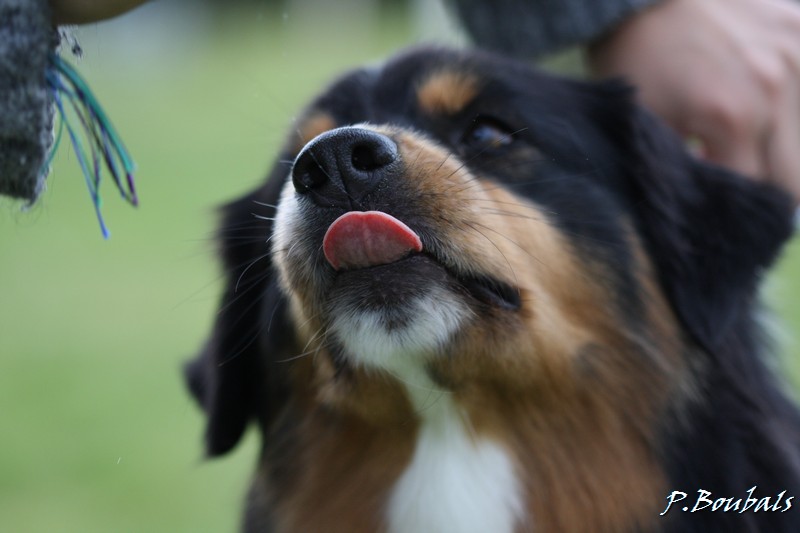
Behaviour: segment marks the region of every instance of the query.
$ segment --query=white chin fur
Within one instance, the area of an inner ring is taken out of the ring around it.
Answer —
[[[416,374],[409,366],[416,367],[443,347],[458,330],[470,312],[465,303],[444,288],[433,286],[426,294],[409,304],[406,313],[410,318],[405,326],[388,329],[384,324],[382,311],[378,310],[366,310],[355,308],[343,309],[335,313],[330,330],[354,363],[391,372],[401,379],[416,377],[404,375],[410,372]]]

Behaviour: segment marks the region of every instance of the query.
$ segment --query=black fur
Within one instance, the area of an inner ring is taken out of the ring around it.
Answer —
[[[273,274],[268,240],[271,230],[277,196],[282,184],[280,164],[264,187],[224,207],[219,239],[222,243],[221,254],[226,282],[212,336],[198,357],[186,365],[185,373],[190,390],[207,413],[206,452],[211,457],[227,453],[237,444],[250,421],[257,417],[266,428],[280,408],[286,393],[287,382],[282,365],[270,365],[264,354],[280,354],[291,341],[291,329],[286,325],[285,300],[279,293]]]
[[[411,51],[392,60],[381,69],[361,70],[344,76],[309,107],[332,115],[340,126],[363,122],[394,124],[422,131],[462,157],[470,166],[548,209],[577,246],[614,266],[619,302],[635,323],[641,298],[632,282],[631,259],[621,234],[623,222],[632,222],[657,271],[658,282],[683,327],[687,343],[693,347],[698,382],[707,400],[663,421],[663,455],[673,488],[689,493],[688,503],[701,488],[717,496],[746,496],[745,490],[757,484],[756,496],[776,496],[781,490],[800,497],[800,418],[764,364],[764,343],[754,319],[759,281],[791,234],[791,201],[780,191],[692,158],[675,135],[634,104],[631,91],[621,83],[592,84],[563,80],[538,73],[518,63],[486,54],[426,49]],[[226,206],[219,236],[227,283],[212,336],[199,358],[186,366],[189,385],[208,415],[206,450],[213,457],[233,449],[250,420],[257,419],[264,432],[274,423],[288,396],[287,366],[277,362],[297,353],[285,313],[286,303],[277,289],[269,252],[272,221],[254,218],[253,213],[271,218],[290,168],[279,163],[266,182],[251,194]],[[443,67],[464,69],[488,81],[478,98],[456,117],[445,120],[427,116],[416,108],[414,89],[423,75]],[[685,532],[735,531],[800,532],[800,502],[789,513],[684,513],[676,509],[663,520],[666,531]],[[477,116],[489,115],[507,125],[522,144],[519,152],[473,154],[458,146],[461,133]],[[290,160],[296,155],[285,149],[279,159]]]

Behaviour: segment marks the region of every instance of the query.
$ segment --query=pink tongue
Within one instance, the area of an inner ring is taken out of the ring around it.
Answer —
[[[386,264],[399,260],[409,252],[421,252],[422,244],[418,235],[402,222],[388,214],[378,211],[359,212],[353,211],[344,214],[334,221],[328,229],[323,240],[323,249],[326,259],[336,270],[361,268]]]

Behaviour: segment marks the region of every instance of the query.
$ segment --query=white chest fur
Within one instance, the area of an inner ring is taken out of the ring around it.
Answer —
[[[447,396],[442,396],[424,411],[424,420],[419,433],[413,459],[393,489],[388,508],[389,533],[511,533],[522,516],[522,495],[512,460],[504,449],[497,443],[471,435],[459,410]]]

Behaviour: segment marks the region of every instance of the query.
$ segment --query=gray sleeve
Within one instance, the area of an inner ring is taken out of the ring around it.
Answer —
[[[42,190],[46,173],[44,168],[53,138],[52,130],[54,111],[52,97],[47,89],[45,77],[48,57],[57,45],[58,37],[50,21],[50,13],[47,0],[0,0],[0,194],[33,202]]]
[[[574,45],[588,42],[598,37],[630,15],[661,0],[446,0],[452,13],[458,18],[466,31],[477,45],[522,58],[535,58]]]

